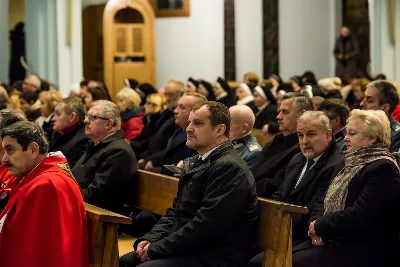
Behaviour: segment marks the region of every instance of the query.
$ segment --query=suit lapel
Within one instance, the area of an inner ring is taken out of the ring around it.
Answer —
[[[179,133],[175,136],[172,139],[168,150],[170,150],[179,145],[183,142],[186,142],[186,131],[182,130],[183,131],[179,131]]]
[[[286,173],[290,174],[284,179],[282,190],[282,196],[281,196],[283,201],[289,196],[296,183],[301,172],[306,162],[305,158],[303,156],[302,160],[295,164],[290,167],[288,166]]]

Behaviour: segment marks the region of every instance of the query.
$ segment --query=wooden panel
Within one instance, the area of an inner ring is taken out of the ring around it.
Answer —
[[[279,74],[279,16],[278,18],[279,10],[279,4],[278,0],[263,0],[263,6],[262,10],[263,14],[263,58],[264,78],[268,78],[272,74]]]
[[[236,80],[236,64],[235,41],[235,9],[234,0],[224,0],[224,61],[225,71],[224,75],[226,80]]]

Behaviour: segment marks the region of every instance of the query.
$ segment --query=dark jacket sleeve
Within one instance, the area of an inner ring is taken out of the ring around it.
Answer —
[[[348,51],[347,55],[348,59],[353,58],[355,56],[359,53],[359,47],[358,42],[354,36],[352,36],[351,40],[353,49],[352,51]]]
[[[196,216],[176,232],[171,233],[170,235],[150,245],[148,251],[148,256],[152,259],[156,259],[168,256],[171,257],[184,254],[190,251],[208,246],[212,240],[218,240],[219,237],[229,234],[232,226],[231,221],[239,216],[245,208],[249,190],[249,185],[244,173],[238,166],[222,164],[220,165],[215,165],[208,175],[210,177],[209,182],[205,189],[203,200],[200,208],[197,212]]]
[[[246,163],[249,168],[249,169],[253,167],[258,161],[259,157],[261,153],[261,150],[256,150],[251,152],[243,159]]]
[[[173,208],[167,210],[166,213],[158,222],[152,229],[149,233],[145,234],[142,238],[137,239],[134,244],[134,248],[136,251],[137,246],[140,242],[145,240],[149,241],[153,243],[158,241],[162,239],[168,235],[173,226],[174,222],[175,213],[176,201],[176,197],[173,202]]]
[[[378,166],[378,168],[371,168],[366,173],[364,178],[365,182],[363,189],[357,199],[352,206],[345,208],[344,210],[324,215],[317,220],[315,224],[315,230],[317,235],[323,237],[338,237],[353,233],[355,231],[374,229],[376,224],[374,222],[385,219],[385,214],[388,210],[398,198],[399,190],[399,181],[397,168],[390,162],[385,162]]]
[[[103,154],[102,158],[100,159],[101,163],[96,173],[94,178],[87,188],[83,189],[82,191],[84,195],[85,202],[91,203],[92,202],[96,202],[98,198],[103,198],[108,196],[112,197],[112,192],[119,192],[121,188],[120,187],[125,185],[127,181],[123,180],[135,174],[131,174],[132,164],[131,157],[127,151],[123,149],[111,149],[111,150]]]
[[[284,179],[285,171],[285,169],[280,169],[282,170],[278,170],[273,178],[269,178],[263,179],[257,182],[256,186],[257,190],[257,195],[261,197],[269,198],[278,190],[282,183]]]

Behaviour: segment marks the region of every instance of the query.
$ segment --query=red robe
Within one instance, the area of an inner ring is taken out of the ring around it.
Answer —
[[[86,213],[82,194],[70,171],[69,167],[65,158],[58,156],[48,156],[29,174],[15,184],[11,185],[11,192],[9,202],[0,215],[0,266],[8,267],[89,267],[88,250],[88,235]]]

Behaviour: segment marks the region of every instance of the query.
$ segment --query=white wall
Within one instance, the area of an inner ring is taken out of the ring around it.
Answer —
[[[0,62],[2,62],[2,66],[0,68],[0,81],[8,82],[8,77],[9,55],[9,42],[7,41],[9,38],[8,15],[8,0],[0,0],[0,40],[2,40],[0,43]]]
[[[186,82],[188,77],[203,78],[211,81],[215,81],[219,75],[223,77],[224,71],[224,2],[221,0],[191,0],[191,16],[186,18],[156,18],[156,56],[157,86],[163,86],[168,79],[178,79]]]
[[[263,23],[262,4],[262,0],[253,0],[249,1],[239,0],[235,0],[235,31],[236,65],[236,80],[242,80],[245,73],[250,71],[256,73],[261,77],[263,77]]]
[[[287,79],[291,76],[297,74],[301,74],[306,70],[311,70],[320,78],[333,75],[333,55],[334,37],[338,35],[338,23],[341,10],[337,14],[337,3],[342,1],[330,0],[279,0],[279,43],[280,73],[283,79]]]

